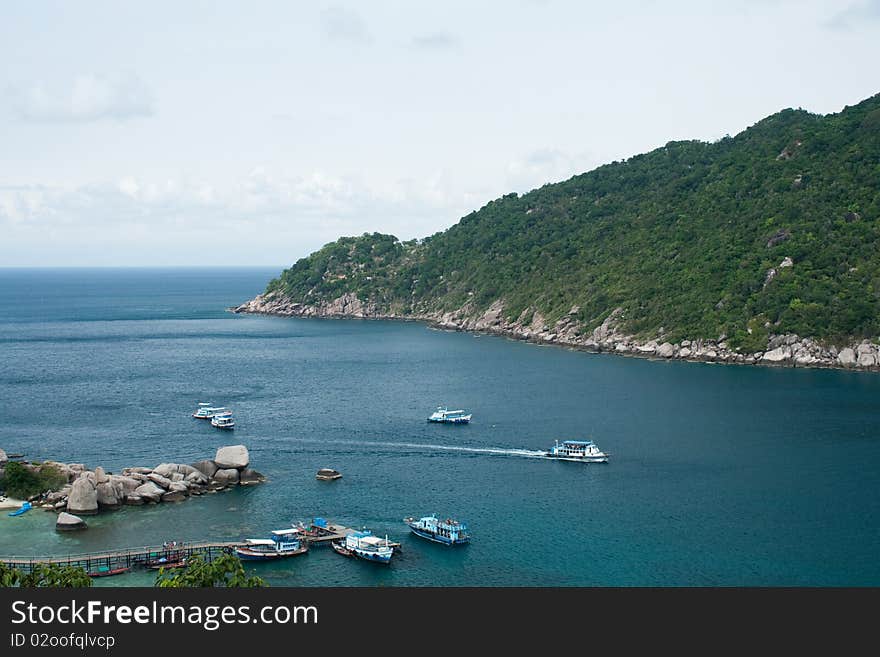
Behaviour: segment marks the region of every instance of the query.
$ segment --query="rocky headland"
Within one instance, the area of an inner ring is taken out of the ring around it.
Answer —
[[[535,309],[526,308],[514,322],[505,319],[503,300],[496,300],[486,311],[476,312],[467,305],[455,311],[402,314],[382,312],[376,305],[362,302],[353,292],[343,295],[330,302],[307,304],[295,302],[276,292],[270,291],[229,310],[235,313],[258,314],[286,317],[344,318],[357,319],[385,319],[422,321],[440,329],[486,333],[543,344],[549,344],[588,351],[649,358],[721,363],[823,368],[839,368],[868,371],[880,371],[880,345],[869,340],[838,346],[794,334],[770,334],[765,350],[746,353],[731,348],[723,335],[714,340],[704,339],[682,340],[674,343],[665,340],[662,334],[646,339],[640,339],[621,330],[623,310],[619,308],[612,312],[600,326],[588,331],[576,320],[580,309],[575,305],[567,315],[550,325]]]
[[[84,528],[86,524],[78,516],[118,509],[123,506],[139,506],[151,504],[181,502],[190,497],[224,490],[235,486],[256,484],[266,481],[266,477],[250,467],[249,452],[243,444],[218,448],[213,459],[206,459],[191,464],[173,463],[162,463],[154,467],[125,467],[116,475],[99,466],[91,469],[80,463],[63,463],[55,461],[30,462],[20,461],[23,466],[36,475],[48,467],[55,473],[59,473],[66,482],[54,490],[43,491],[29,499],[33,506],[60,513],[58,525],[59,530]],[[0,449],[0,479],[9,460],[4,452]]]

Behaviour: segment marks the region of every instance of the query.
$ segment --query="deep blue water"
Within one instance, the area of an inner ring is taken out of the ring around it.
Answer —
[[[253,537],[318,515],[400,540],[404,548],[389,567],[343,559],[325,547],[280,564],[258,564],[252,569],[276,585],[603,586],[880,585],[880,375],[866,373],[661,362],[584,353],[482,336],[436,331],[418,323],[284,319],[233,315],[224,309],[254,296],[280,270],[274,269],[0,270],[0,447],[35,460],[49,458],[108,468],[210,459],[219,445],[243,443],[250,449],[252,466],[269,476],[267,484],[155,507],[131,508],[90,518],[88,531],[64,536],[53,532],[54,514],[36,510],[15,519],[0,513],[0,554],[55,554],[183,540]],[[546,449],[557,437],[591,437],[613,456],[609,465],[562,463],[474,449]],[[434,512],[467,520],[475,538],[468,547],[449,549],[409,536],[400,519]],[[200,400],[233,407],[238,425],[233,436],[189,417]],[[467,426],[428,425],[424,420],[438,403],[470,409],[475,419]],[[335,467],[345,476],[334,483],[313,478],[319,467]],[[149,584],[149,575],[109,578],[115,586]]]

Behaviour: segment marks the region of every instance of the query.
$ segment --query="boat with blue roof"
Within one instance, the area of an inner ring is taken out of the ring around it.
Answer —
[[[404,521],[415,535],[428,540],[450,546],[470,543],[470,537],[467,526],[463,523],[449,518],[441,520],[434,514],[417,519],[410,517],[404,518]]]
[[[554,445],[549,451],[545,452],[544,457],[557,460],[592,463],[607,463],[609,455],[600,450],[596,444],[591,440],[566,440],[562,441],[556,440]]]
[[[198,409],[191,416],[197,419],[212,419],[216,413],[226,410],[225,408],[213,406],[210,402],[198,402]]]

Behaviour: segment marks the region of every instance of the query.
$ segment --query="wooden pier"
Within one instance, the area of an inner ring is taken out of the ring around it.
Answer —
[[[209,562],[223,554],[234,552],[234,548],[245,546],[245,541],[216,541],[214,542],[180,542],[157,546],[149,546],[57,556],[0,556],[0,563],[28,573],[38,564],[52,564],[83,567],[88,573],[98,573],[102,571],[124,568],[130,569],[155,567],[161,559],[168,563],[173,563],[197,554]],[[335,524],[329,523],[323,526],[312,524],[308,526],[300,524],[301,540],[310,545],[326,545],[333,541],[344,540],[346,536],[359,530]],[[399,550],[401,546],[399,542],[389,541],[389,546]]]
[[[112,570],[120,568],[148,568],[162,559],[169,563],[198,554],[206,561],[210,561],[243,545],[242,540],[232,542],[200,542],[138,547],[124,549],[56,556],[18,556],[0,557],[0,562],[24,572],[31,572],[37,564],[52,564],[83,567],[89,573],[98,572],[103,569]]]

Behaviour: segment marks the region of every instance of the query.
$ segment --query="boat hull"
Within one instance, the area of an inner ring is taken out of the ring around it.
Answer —
[[[261,552],[245,549],[247,548],[236,548],[235,553],[242,561],[268,561],[305,554],[308,550],[305,546],[296,550],[285,551],[281,552]]]
[[[377,563],[388,564],[391,560],[392,554],[388,554],[386,555],[360,550],[356,548],[351,548],[351,551],[354,556],[364,560]]]
[[[121,567],[123,568],[119,568],[103,571],[99,571],[89,572],[88,576],[93,578],[100,577],[114,576],[115,575],[123,574],[130,571],[130,568],[126,567]]]
[[[469,537],[454,539],[436,534],[432,532],[410,525],[409,526],[413,534],[427,540],[449,546],[469,544],[470,540]]]
[[[592,456],[578,457],[558,456],[550,454],[545,454],[544,458],[551,460],[588,463],[608,463],[608,456]]]

